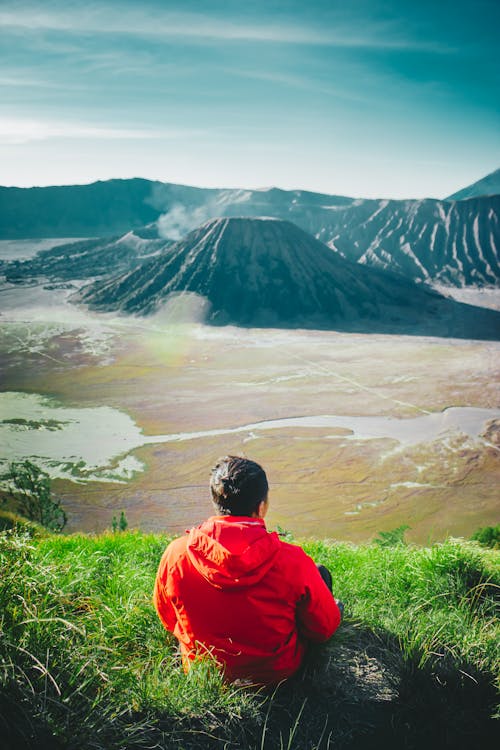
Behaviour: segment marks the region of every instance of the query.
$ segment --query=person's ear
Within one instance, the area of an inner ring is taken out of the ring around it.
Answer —
[[[263,519],[265,516],[267,512],[269,503],[268,502],[268,496],[266,496],[266,498],[260,502],[259,506],[258,507],[258,517]]]

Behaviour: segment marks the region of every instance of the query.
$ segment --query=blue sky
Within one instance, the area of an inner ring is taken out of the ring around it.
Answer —
[[[500,167],[500,71],[498,51],[500,4],[495,0],[404,0],[381,2],[366,0],[282,2],[278,0],[173,1],[29,2],[0,0],[1,47],[0,52],[0,184],[21,186],[82,183],[100,179],[138,176],[198,186],[299,188],[358,197],[443,197]]]

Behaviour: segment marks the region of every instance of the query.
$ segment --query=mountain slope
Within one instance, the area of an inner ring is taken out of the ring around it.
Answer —
[[[356,262],[392,271],[419,282],[447,284],[453,286],[500,286],[500,195],[489,198],[473,199],[462,202],[447,202],[428,199],[417,201],[365,201],[360,205],[336,210],[335,220],[326,225],[319,234],[319,238],[345,257]]]
[[[143,232],[136,232],[131,231],[121,237],[84,240],[57,246],[37,253],[33,258],[23,261],[14,261],[0,265],[8,282],[17,283],[37,277],[47,277],[53,280],[80,280],[125,271],[136,266],[144,259],[165,250],[172,243],[168,240],[156,239],[140,236]]]
[[[500,168],[472,184],[456,192],[448,197],[447,200],[462,200],[474,197],[496,195],[500,195]]]
[[[82,289],[76,298],[95,308],[145,314],[155,312],[172,295],[189,292],[202,296],[209,302],[208,322],[215,324],[234,324],[248,326],[335,328],[351,330],[421,333],[494,338],[499,334],[500,314],[456,304],[432,291],[390,274],[347,261],[291,223],[272,219],[226,218],[211,220],[160,255],[144,262],[140,267],[116,278],[100,281]]]

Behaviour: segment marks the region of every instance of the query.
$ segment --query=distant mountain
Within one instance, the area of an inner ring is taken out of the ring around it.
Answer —
[[[1,268],[8,282],[17,283],[40,277],[44,277],[54,280],[78,280],[92,278],[113,273],[115,274],[135,267],[146,258],[165,250],[172,242],[167,240],[147,237],[151,232],[138,230],[134,232],[131,231],[121,237],[84,240],[57,246],[37,253],[33,258],[23,261],[14,261],[2,264]]]
[[[432,200],[394,201],[364,201],[357,205],[335,211],[335,221],[328,223],[317,236],[345,257],[359,263],[393,271],[418,282],[437,283],[460,287],[469,285],[486,286],[498,286],[500,282],[500,195],[488,198],[478,198],[460,202],[452,202]]]
[[[138,180],[114,180],[107,183],[61,188],[42,188],[32,189],[0,188],[1,217],[0,236],[22,236],[18,232],[34,236],[76,236],[117,234],[145,223],[156,223],[157,235],[177,241],[208,219],[217,217],[264,216],[290,220],[349,260],[398,273],[414,281],[462,286],[498,286],[500,282],[500,196],[477,198],[465,201],[411,200],[367,200],[321,194],[304,191],[204,189]],[[29,190],[57,192],[33,194]],[[42,202],[45,206],[43,216],[39,207]],[[13,224],[12,215],[17,216],[17,224]]]
[[[447,200],[462,200],[474,197],[497,195],[500,195],[500,168],[472,184],[456,192],[448,197]]]
[[[120,235],[158,221],[159,233],[166,238],[178,239],[208,219],[222,216],[259,215],[280,216],[292,212],[297,216],[321,213],[323,207],[351,205],[356,202],[352,198],[326,195],[304,191],[287,191],[274,188],[264,190],[206,189],[134,178],[99,181],[91,184],[32,188],[0,187],[0,239],[59,237],[105,237]]]
[[[0,187],[0,238],[5,239],[50,237],[97,237],[119,235],[157,220],[162,212],[163,202],[183,202],[193,206],[204,200],[206,191],[201,189],[167,184],[138,178],[101,181],[86,185],[59,186],[26,188]],[[161,196],[162,206],[155,205],[156,192]]]
[[[139,314],[153,313],[175,294],[190,292],[202,296],[209,304],[207,322],[214,324],[234,324],[246,326],[332,328],[341,330],[419,333],[477,338],[495,338],[500,335],[500,314],[455,303],[426,288],[387,273],[347,261],[290,222],[270,219],[226,218],[211,220],[159,255],[142,263],[138,268],[115,278],[99,281],[81,290],[75,299],[99,310],[118,310]]]

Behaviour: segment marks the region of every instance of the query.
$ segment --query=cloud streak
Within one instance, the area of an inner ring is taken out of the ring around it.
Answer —
[[[350,102],[359,102],[368,103],[373,101],[373,97],[368,97],[353,90],[349,90],[347,86],[344,89],[337,86],[324,84],[313,79],[298,75],[268,71],[234,68],[221,68],[220,70],[226,75],[230,75],[240,78],[287,86],[302,91],[313,92],[321,94]]]
[[[374,22],[364,18],[363,31],[352,32],[352,25],[331,19],[326,28],[268,20],[264,23],[248,22],[199,13],[173,12],[158,9],[152,14],[132,8],[122,8],[118,10],[111,5],[100,5],[55,9],[25,6],[0,10],[0,25],[7,29],[15,30],[128,35],[172,39],[181,38],[193,41],[248,42],[280,44],[313,45],[344,48],[417,49],[443,53],[443,47],[427,40],[412,39],[394,22]]]
[[[62,86],[52,81],[46,80],[32,76],[19,75],[14,73],[15,74],[8,75],[0,74],[0,87],[27,88],[41,88],[56,89]]]
[[[19,145],[31,142],[65,138],[74,139],[129,140],[162,139],[190,138],[201,135],[202,131],[196,130],[189,131],[184,129],[172,130],[133,129],[99,126],[84,123],[58,122],[21,118],[0,118],[0,138],[4,144]]]

